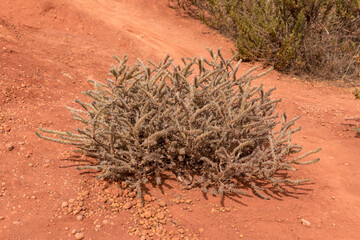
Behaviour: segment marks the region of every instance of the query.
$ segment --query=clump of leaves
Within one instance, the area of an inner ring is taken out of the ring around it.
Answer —
[[[194,58],[182,59],[182,65],[175,65],[168,55],[159,65],[149,61],[147,65],[140,61],[133,67],[128,67],[126,55],[122,60],[115,58],[120,64],[110,70],[113,80],[109,79],[104,83],[92,81],[96,89],[84,92],[93,102],[76,101],[83,109],[70,108],[74,119],[84,124],[84,128],[65,132],[41,129],[43,133],[54,134],[57,138],[46,136],[36,132],[39,137],[60,143],[74,145],[83,153],[96,159],[97,163],[79,169],[94,169],[102,172],[99,178],[125,181],[136,189],[140,198],[142,187],[150,180],[155,181],[158,185],[162,184],[164,172],[172,172],[186,188],[199,187],[205,193],[209,191],[213,194],[235,193],[248,194],[239,188],[249,187],[260,197],[269,198],[260,192],[264,184],[271,184],[282,192],[282,184],[300,184],[308,179],[293,180],[284,175],[278,175],[279,171],[294,171],[294,164],[311,164],[320,159],[304,162],[299,160],[320,149],[292,158],[291,155],[301,151],[301,146],[291,143],[291,135],[301,128],[292,128],[299,116],[289,121],[285,113],[279,118],[275,111],[277,105],[280,100],[271,100],[270,96],[274,89],[265,92],[262,86],[256,87],[251,85],[253,80],[265,74],[252,75],[254,68],[239,76],[238,71],[241,61],[234,62],[235,57],[228,60],[222,56],[220,50],[216,53],[208,49],[212,59]]]

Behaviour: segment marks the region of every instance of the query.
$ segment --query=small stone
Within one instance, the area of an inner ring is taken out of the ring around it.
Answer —
[[[150,211],[146,211],[145,213],[144,211],[144,217],[148,219],[149,218],[153,215],[152,214]]]
[[[5,219],[5,217],[4,216],[0,216],[0,221]]]
[[[165,200],[160,200],[158,203],[158,204],[160,207],[164,207],[168,205],[167,204]]]
[[[332,200],[335,200],[336,197],[334,196],[332,196]]]
[[[131,198],[133,198],[137,195],[136,194],[135,192],[131,192],[127,195]]]
[[[125,209],[126,210],[131,208],[132,207],[132,203],[130,202],[128,202],[123,205],[123,209]]]
[[[82,233],[78,233],[80,232],[77,233],[76,232],[74,236],[76,237],[74,238],[80,240],[84,238],[84,234]]]
[[[11,143],[7,144],[4,146],[6,147],[8,151],[12,151],[14,149],[14,145]]]
[[[148,202],[151,202],[152,200],[151,196],[147,194],[148,195],[144,195],[144,200]]]
[[[156,218],[160,220],[161,220],[165,218],[165,216],[162,212],[158,212],[160,213],[157,213]]]
[[[83,220],[83,216],[82,215],[78,215],[76,218],[78,222],[79,221]]]
[[[179,227],[178,231],[181,235],[182,234],[185,232],[184,229],[180,228]]]
[[[14,226],[15,225],[19,225],[20,223],[20,221],[13,221]]]
[[[304,219],[301,219],[302,226],[303,225],[307,227],[310,227],[311,223],[308,221]]]
[[[71,234],[73,234],[77,233],[77,232],[74,228],[71,232]]]
[[[105,219],[106,220],[104,220],[101,222],[105,225],[109,223],[109,221]]]
[[[61,206],[63,207],[61,208],[64,208],[68,206],[68,202],[64,202],[66,201],[62,202]]]
[[[205,231],[204,228],[199,228],[199,232],[202,233]]]

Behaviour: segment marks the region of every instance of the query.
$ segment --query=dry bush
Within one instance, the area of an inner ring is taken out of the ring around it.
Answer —
[[[280,71],[291,72],[298,74],[308,74],[325,79],[341,79],[354,80],[360,77],[359,67],[360,63],[360,6],[358,0],[317,0],[313,1],[305,0],[257,0],[177,0],[178,5],[190,12],[192,16],[196,16],[212,27],[227,35],[234,40],[241,59],[246,60],[266,61]]]
[[[182,59],[183,65],[175,65],[168,55],[160,64],[150,62],[146,65],[140,61],[133,67],[128,67],[126,55],[123,60],[117,59],[119,66],[111,69],[113,80],[109,79],[104,83],[92,81],[96,89],[84,92],[93,100],[87,103],[76,101],[83,109],[70,108],[74,119],[84,124],[85,128],[65,132],[41,129],[43,133],[54,134],[57,138],[44,136],[37,132],[38,137],[64,144],[75,145],[80,152],[96,159],[96,164],[79,168],[100,170],[100,178],[125,181],[137,190],[140,198],[142,187],[150,180],[162,185],[164,172],[172,172],[180,182],[188,188],[200,187],[204,193],[209,191],[213,194],[237,193],[246,194],[240,188],[251,188],[258,196],[269,198],[260,192],[264,184],[270,184],[282,192],[282,184],[300,184],[308,179],[291,180],[284,174],[279,175],[279,171],[294,171],[294,164],[311,164],[319,159],[306,162],[299,161],[319,149],[294,158],[290,156],[301,151],[301,146],[291,143],[291,135],[301,128],[292,128],[298,117],[288,120],[285,113],[279,118],[275,111],[277,104],[280,100],[273,100],[269,98],[273,90],[264,91],[262,86],[257,87],[251,86],[253,80],[265,74],[251,75],[256,68],[251,69],[240,77],[237,73],[241,61],[233,63],[234,58],[229,60],[224,59],[220,52],[215,53],[209,50],[212,59],[194,58]]]

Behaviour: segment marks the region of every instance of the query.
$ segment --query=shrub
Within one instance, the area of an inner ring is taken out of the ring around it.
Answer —
[[[305,0],[289,0],[283,1],[275,0],[177,0],[178,4],[185,9],[190,9],[192,14],[199,17],[206,23],[232,38],[236,43],[236,47],[241,59],[252,61],[264,60],[279,70],[298,74],[305,73],[324,78],[334,77],[338,79],[353,79],[359,77],[360,53],[360,23],[359,4],[358,0],[317,0],[313,1]]]
[[[268,98],[274,89],[265,92],[262,86],[257,87],[251,86],[253,80],[265,74],[251,75],[256,68],[251,69],[239,77],[237,73],[241,61],[233,64],[233,59],[225,60],[219,50],[216,54],[209,49],[212,59],[192,58],[182,59],[183,65],[175,65],[168,55],[159,65],[151,62],[147,65],[140,61],[132,68],[128,67],[126,55],[122,60],[116,58],[120,66],[110,69],[113,80],[109,79],[104,83],[93,81],[95,89],[83,92],[93,100],[87,103],[75,100],[83,109],[70,108],[74,119],[84,124],[85,128],[67,132],[39,129],[45,133],[54,134],[57,138],[44,136],[37,132],[38,137],[64,144],[75,145],[80,152],[96,159],[96,164],[78,168],[81,169],[94,169],[102,172],[99,178],[124,181],[136,189],[140,198],[143,185],[152,180],[161,186],[164,172],[172,172],[180,182],[188,188],[200,187],[204,193],[210,191],[214,194],[236,193],[247,194],[238,187],[250,187],[259,197],[268,198],[259,192],[264,184],[271,184],[279,190],[283,189],[281,184],[300,184],[308,179],[293,180],[284,175],[279,175],[279,171],[294,170],[293,164],[308,164],[318,161],[301,162],[300,160],[310,154],[320,150],[312,151],[292,159],[290,156],[301,151],[301,146],[291,143],[291,135],[301,128],[291,129],[298,117],[288,121],[285,112],[279,121],[275,109],[279,101]]]

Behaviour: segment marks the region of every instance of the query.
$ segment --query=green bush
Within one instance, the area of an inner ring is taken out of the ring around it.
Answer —
[[[176,65],[167,56],[164,61],[157,64],[151,62],[147,65],[140,61],[132,68],[128,67],[126,56],[121,60],[116,58],[119,63],[118,67],[113,66],[110,72],[114,79],[102,83],[94,81],[95,90],[83,92],[93,100],[87,103],[76,100],[82,109],[70,108],[74,119],[84,124],[85,128],[65,132],[41,129],[42,133],[55,134],[56,138],[35,133],[41,138],[64,144],[75,145],[80,152],[96,159],[96,163],[91,166],[79,167],[79,169],[92,169],[102,171],[100,178],[123,181],[136,188],[140,198],[143,185],[152,180],[161,186],[165,172],[172,172],[180,182],[188,188],[200,187],[204,193],[209,191],[213,194],[235,193],[246,194],[238,187],[249,187],[258,195],[264,198],[269,198],[259,192],[261,186],[269,184],[281,191],[281,184],[299,184],[307,180],[292,180],[279,172],[295,170],[293,164],[307,164],[319,161],[300,162],[301,159],[318,150],[290,159],[291,154],[301,152],[301,146],[291,143],[291,135],[301,128],[291,129],[298,117],[288,121],[285,112],[280,120],[274,110],[280,100],[271,100],[269,97],[273,90],[264,91],[262,86],[258,87],[251,86],[251,82],[265,73],[254,76],[255,67],[239,77],[237,73],[241,60],[234,65],[231,60],[225,60],[219,51],[215,53],[209,50],[212,58],[208,60],[201,58],[192,58],[182,59],[183,65]]]
[[[272,65],[278,70],[297,73],[305,73],[328,79],[332,77],[344,79],[345,77],[349,79],[359,77],[360,53],[359,49],[360,43],[360,17],[358,0],[274,0],[178,0],[179,5],[185,9],[189,9],[206,23],[211,26],[226,34],[236,41],[236,46],[240,58],[246,61],[257,60],[264,60]]]

